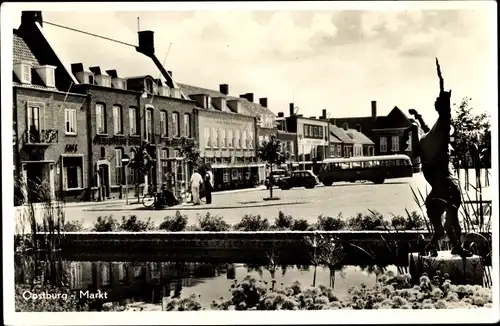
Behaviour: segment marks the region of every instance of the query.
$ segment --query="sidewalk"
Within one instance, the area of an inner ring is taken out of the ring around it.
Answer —
[[[109,206],[116,206],[121,204],[125,205],[127,199],[109,199],[111,200],[99,201],[77,202],[66,203],[64,206],[68,208],[72,207],[91,206],[102,206],[100,205]],[[265,186],[262,185],[257,187],[253,188],[230,190],[215,192],[212,193],[212,196],[222,195],[226,194],[246,192],[255,191],[266,190]],[[143,206],[142,203],[137,204],[138,200],[137,197],[131,196],[128,198],[129,204],[127,207],[131,207],[135,204],[139,205]]]

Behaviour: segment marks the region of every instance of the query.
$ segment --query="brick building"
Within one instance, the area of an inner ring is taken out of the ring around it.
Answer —
[[[289,154],[289,158],[284,165],[288,171],[291,171],[299,168],[299,164],[297,162],[297,133],[288,131],[287,126],[286,119],[283,112],[279,112],[276,120],[278,126],[277,137],[282,143],[282,151]]]
[[[76,88],[88,97],[89,162],[92,173],[88,182],[92,185],[92,199],[122,198],[126,185],[137,192],[142,192],[145,185],[153,185],[158,189],[163,182],[174,183],[180,188],[185,186],[188,172],[182,162],[176,164],[179,158],[178,148],[180,137],[195,138],[193,113],[195,106],[193,101],[183,99],[178,88],[170,88],[151,76],[142,76],[126,78],[119,77],[116,70],[101,71],[100,67],[94,67],[84,70],[82,64],[72,64],[72,71],[80,84]],[[150,154],[157,164],[143,177],[137,172],[122,165],[122,158],[126,155],[133,159],[138,148],[144,140],[150,144]]]
[[[254,102],[253,93],[244,94],[239,97],[229,96],[229,85],[225,84],[219,85],[219,91],[186,84],[179,83],[182,93],[196,101],[201,114],[201,110],[218,111],[221,113],[231,113],[234,115],[227,115],[229,125],[235,123],[234,119],[239,120],[248,118],[236,118],[235,114],[252,118],[255,123],[255,130],[253,130],[251,135],[247,133],[245,134],[244,130],[237,131],[241,137],[251,137],[255,152],[264,139],[269,139],[271,134],[276,134],[277,129],[275,115],[267,106],[267,98],[263,98],[259,99],[259,104]],[[250,175],[253,176],[253,172],[257,167],[258,173],[258,183],[264,182],[266,175],[265,164],[256,162],[247,162]],[[204,131],[200,129],[200,137],[203,137]],[[204,148],[200,140],[200,148]]]
[[[27,198],[32,202],[43,201],[42,193],[81,200],[86,197],[87,193],[89,171],[85,163],[88,162],[86,116],[86,96],[67,91],[72,80],[71,76],[52,51],[43,34],[41,14],[37,12],[23,12],[21,26],[13,32],[13,110],[15,140],[14,145],[15,169],[14,173],[16,178],[21,177],[28,187],[15,188],[16,197],[22,201]]]
[[[403,133],[405,129],[409,127],[414,120],[406,116],[398,107],[394,107],[387,116],[377,116],[377,105],[376,101],[371,101],[371,116],[366,117],[338,118],[330,119],[330,121],[338,126],[349,129],[354,128],[365,135],[374,142],[374,149],[375,155],[402,154],[408,155],[412,160],[413,164],[417,164],[417,160],[413,157],[410,147],[403,143]]]

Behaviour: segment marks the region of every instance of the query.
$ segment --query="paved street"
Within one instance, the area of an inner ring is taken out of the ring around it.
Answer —
[[[361,212],[366,212],[370,209],[381,213],[391,220],[392,214],[406,216],[405,208],[410,211],[419,210],[413,199],[413,195],[410,188],[419,189],[425,194],[426,190],[426,183],[421,174],[416,174],[413,178],[409,178],[389,180],[380,185],[369,183],[337,183],[330,187],[318,187],[314,189],[299,188],[283,191],[275,188],[273,196],[281,198],[282,200],[264,203],[262,199],[269,196],[269,190],[250,190],[241,192],[215,193],[213,197],[213,204],[200,206],[199,208],[179,209],[181,213],[188,216],[188,224],[195,224],[197,220],[197,215],[209,212],[213,215],[222,215],[229,224],[237,224],[245,214],[259,214],[273,222],[280,210],[297,218],[306,218],[310,223],[314,223],[319,215],[337,216],[340,212],[345,217],[350,217]],[[117,202],[72,206],[66,207],[66,220],[81,220],[85,227],[91,227],[98,217],[112,215],[117,218],[134,214],[141,220],[147,220],[150,216],[156,225],[161,223],[165,216],[173,216],[177,209],[167,210],[144,210],[142,205],[133,205],[127,206],[123,203]],[[487,192],[492,188],[485,188],[485,199],[490,199]],[[262,205],[269,205],[262,207],[248,207]],[[238,208],[227,208],[229,206]]]
[[[197,214],[205,214],[209,212],[213,215],[223,216],[228,223],[233,224],[238,223],[245,214],[258,214],[272,221],[278,216],[279,210],[298,218],[306,218],[311,223],[315,222],[320,214],[335,216],[341,212],[344,216],[351,216],[369,209],[375,210],[387,216],[391,213],[396,214],[405,214],[405,207],[411,210],[417,209],[410,187],[419,183],[418,178],[400,179],[389,181],[381,185],[375,185],[370,183],[362,184],[340,183],[330,187],[320,187],[313,189],[298,188],[285,191],[275,189],[273,195],[287,201],[297,201],[308,202],[304,204],[293,204],[285,206],[274,206],[250,208],[210,209],[208,205],[197,210],[180,210],[182,214],[187,215],[189,220],[188,224],[195,224],[197,220]],[[161,211],[135,210],[125,211],[126,206],[116,206],[107,208],[103,205],[93,206],[92,211],[84,211],[87,207],[72,207],[67,209],[66,219],[71,220],[82,220],[85,226],[91,226],[98,216],[112,215],[116,217],[127,216],[133,214],[144,220],[151,217],[155,224],[159,224],[165,216],[174,215],[175,211]],[[269,190],[257,190],[239,193],[222,193],[214,195],[213,205],[246,204],[253,202],[262,202],[263,198],[269,195]],[[120,209],[114,213],[109,209]]]

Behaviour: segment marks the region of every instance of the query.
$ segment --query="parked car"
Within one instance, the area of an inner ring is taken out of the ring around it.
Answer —
[[[315,187],[320,183],[318,178],[312,171],[308,170],[299,170],[292,173],[290,177],[286,177],[282,178],[279,182],[279,187],[283,190],[287,190],[296,187],[304,187],[308,189],[311,189]]]
[[[279,170],[273,170],[268,177],[265,182],[266,188],[269,189],[272,183],[273,186],[279,186],[279,183],[282,178],[286,177],[286,171],[281,169],[277,169]]]

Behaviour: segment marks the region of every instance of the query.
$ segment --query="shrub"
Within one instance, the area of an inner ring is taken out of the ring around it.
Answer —
[[[280,210],[278,216],[275,220],[274,225],[277,229],[290,229],[292,226],[294,221],[292,216],[290,215],[286,215],[281,211]]]
[[[122,222],[119,228],[124,231],[135,232],[142,232],[147,231],[154,230],[154,225],[151,221],[150,217],[146,222],[139,220],[138,220],[136,215],[132,215],[127,218],[124,215],[122,218]]]
[[[344,229],[346,226],[346,222],[343,220],[341,212],[336,218],[327,216],[327,217],[320,215],[316,224],[316,228],[319,230],[328,231],[332,231]]]
[[[207,212],[205,216],[198,216],[198,225],[200,230],[203,231],[209,231],[214,232],[227,231],[230,229],[230,225],[226,222],[224,221],[223,217],[217,215],[213,216],[208,212]]]
[[[61,231],[64,232],[80,232],[85,230],[85,229],[82,222],[80,221],[68,221],[66,222],[65,222]]]
[[[183,215],[178,211],[177,210],[175,216],[169,216],[165,217],[164,221],[160,224],[159,229],[162,230],[173,232],[177,232],[184,231],[186,228],[188,219],[186,215]]]
[[[383,220],[383,216],[377,212],[370,212],[369,214],[365,214],[359,213],[354,217],[350,218],[348,221],[348,225],[349,229],[354,230],[383,230],[390,225],[388,222]]]
[[[265,231],[270,229],[270,227],[269,223],[267,219],[263,218],[259,215],[248,215],[248,214],[243,217],[241,221],[235,225],[235,229],[237,230],[244,231]]]
[[[298,220],[294,220],[292,225],[291,230],[296,231],[304,231],[308,230],[310,226],[307,220],[305,219],[296,219]]]
[[[399,215],[393,217],[391,221],[391,225],[395,228],[397,229],[410,230],[415,230],[422,229],[424,226],[424,222],[422,216],[415,211],[414,211],[410,213],[409,212],[407,218],[404,217]]]
[[[99,216],[96,222],[94,222],[93,226],[92,231],[97,232],[110,232],[117,231],[118,229],[118,224],[117,220],[112,217],[114,216],[107,216],[103,217]]]

